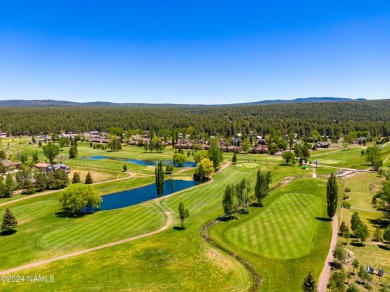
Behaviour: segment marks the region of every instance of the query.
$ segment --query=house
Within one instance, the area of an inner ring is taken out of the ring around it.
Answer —
[[[48,167],[49,172],[50,171],[54,171],[58,169],[62,169],[66,171],[67,174],[68,172],[68,175],[71,171],[69,167],[67,165],[63,164],[54,164],[56,165],[52,165]]]
[[[262,138],[257,140],[259,145],[267,145],[266,140]]]
[[[71,170],[70,169],[67,165],[63,164],[57,164],[53,165],[48,163],[38,163],[34,165],[36,166],[35,167],[42,171],[46,173],[48,173],[52,171],[54,171],[58,169],[62,169],[64,170],[69,174]]]
[[[99,132],[97,131],[91,131],[90,134],[91,137],[94,137],[99,135]]]
[[[0,132],[0,138],[2,138],[7,137],[6,133],[2,132]]]
[[[4,160],[2,161],[1,162],[4,167],[5,167],[6,171],[9,171],[15,169],[19,169],[21,167],[22,163],[20,162],[13,162],[5,160]]]
[[[328,148],[330,147],[330,143],[328,142],[318,142],[315,144],[317,148]]]
[[[35,165],[36,169],[37,168],[43,172],[48,173],[49,171],[49,169],[48,168],[52,165],[48,163],[38,163],[36,164]]]

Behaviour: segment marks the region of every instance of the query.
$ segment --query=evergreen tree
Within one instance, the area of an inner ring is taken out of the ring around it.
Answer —
[[[92,173],[88,172],[85,179],[85,184],[91,184],[93,183],[93,179],[91,174]]]
[[[11,232],[16,228],[18,223],[15,217],[9,209],[7,208],[1,225],[1,229],[3,233],[7,233]]]
[[[77,148],[73,145],[72,145],[69,150],[69,158],[73,158],[77,157]]]
[[[348,228],[344,221],[343,221],[340,226],[339,230],[341,234],[346,234],[344,233],[348,232]]]
[[[231,187],[232,186],[228,185],[225,190],[224,197],[222,203],[223,208],[226,215],[230,217],[234,206],[233,205],[233,197]]]
[[[315,292],[317,291],[317,287],[315,281],[315,280],[311,272],[312,271],[310,271],[305,278],[303,283],[301,287],[304,292]]]
[[[127,172],[127,165],[125,163],[123,166],[123,171],[126,172]]]
[[[237,158],[236,153],[234,153],[232,158],[232,162],[235,163],[237,162]]]
[[[261,206],[263,206],[262,201],[262,199],[266,197],[269,193],[269,184],[271,181],[271,173],[269,172],[265,173],[261,173],[260,169],[259,171],[258,169],[257,175],[257,179],[255,189],[255,195],[258,201],[258,205]]]
[[[72,184],[81,183],[80,175],[79,172],[74,172],[72,182]]]
[[[351,218],[351,227],[352,231],[356,232],[355,231],[359,228],[358,227],[363,224],[357,212],[354,212]]]
[[[338,195],[338,187],[335,175],[332,173],[327,183],[327,210],[328,216],[331,220],[332,219],[336,212],[337,207]]]
[[[6,184],[6,191],[5,196],[7,197],[11,197],[13,194],[13,192],[15,185],[13,178],[11,175],[12,174],[7,174],[6,179],[5,186]]]
[[[164,193],[164,172],[162,164],[162,162],[159,162],[157,167],[155,169],[156,187],[157,195],[160,196]]]
[[[187,209],[185,209],[184,204],[182,201],[179,205],[179,217],[181,221],[181,228],[184,229],[184,223],[185,219],[189,217],[189,210]]]

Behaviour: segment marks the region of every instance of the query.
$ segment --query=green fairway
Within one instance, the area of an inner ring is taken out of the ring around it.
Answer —
[[[331,235],[331,222],[322,220],[326,215],[325,183],[312,179],[299,179],[274,191],[265,199],[263,208],[251,207],[249,215],[240,215],[240,219],[226,222],[220,222],[211,229],[211,235],[220,244],[247,259],[259,272],[262,278],[261,291],[299,291],[302,280],[308,271],[312,271],[317,279],[320,275],[328,249]]]
[[[163,204],[169,207],[175,214],[175,221],[173,226],[165,232],[143,239],[53,263],[40,267],[19,272],[18,274],[28,275],[32,273],[47,274],[54,274],[56,278],[55,289],[79,289],[83,287],[96,288],[108,290],[178,290],[191,290],[214,291],[218,290],[241,291],[245,290],[251,285],[251,279],[248,273],[241,264],[209,246],[199,235],[199,230],[203,224],[221,215],[222,211],[221,204],[223,189],[226,184],[238,182],[244,177],[253,180],[257,169],[248,169],[238,172],[232,166],[215,175],[213,183],[197,187],[166,198],[162,198]],[[186,221],[186,229],[182,231],[175,230],[173,227],[178,226],[180,221],[177,217],[177,209],[180,202],[184,202],[186,208],[190,209],[190,216]],[[15,284],[12,288],[31,290],[37,290],[44,289],[49,284]],[[8,283],[2,283],[1,288],[5,290],[10,289]],[[132,212],[133,207],[123,209]],[[54,233],[52,239],[56,238],[60,235]],[[115,279],[115,286],[111,286],[113,279]],[[141,221],[144,216],[139,216]],[[104,273],[98,272],[104,269]],[[99,273],[99,277],[93,276]],[[73,232],[70,228],[69,232]]]
[[[0,257],[0,268],[3,269],[81,249],[94,246],[144,233],[157,229],[164,224],[165,218],[162,212],[151,203],[146,203],[116,210],[98,212],[78,218],[63,218],[56,214],[61,208],[57,198],[57,194],[51,194],[41,197],[33,198],[0,207],[0,214],[4,214],[5,208],[10,208],[16,217],[19,223],[17,231],[13,236],[1,236],[2,250]],[[131,181],[133,188],[146,183],[151,178],[130,179],[125,182]],[[105,190],[105,185],[100,185],[96,187],[100,191]],[[109,183],[111,191],[114,183]]]
[[[319,221],[314,217],[321,213],[321,198],[311,194],[297,193],[287,193],[276,200],[261,213],[257,216],[241,225],[227,231],[226,237],[229,241],[244,249],[270,258],[285,259],[296,258],[309,253],[311,248],[311,243]]]

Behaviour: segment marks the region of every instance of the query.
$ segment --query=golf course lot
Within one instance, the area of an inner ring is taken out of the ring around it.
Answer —
[[[385,271],[384,277],[380,278],[376,275],[372,275],[373,279],[370,284],[374,291],[378,291],[382,288],[380,284],[390,284],[390,274],[387,273],[390,271],[390,263],[389,248],[383,244],[373,241],[373,235],[377,226],[383,231],[389,223],[389,219],[385,217],[383,212],[376,209],[371,203],[372,197],[381,189],[384,178],[379,177],[377,173],[359,173],[349,177],[339,183],[339,187],[344,183],[346,187],[350,188],[351,192],[345,192],[350,197],[346,201],[351,203],[351,209],[343,209],[338,211],[339,220],[345,222],[352,234],[351,225],[351,217],[354,212],[358,212],[359,216],[363,223],[367,225],[370,235],[362,245],[359,240],[352,236],[346,245],[346,240],[339,235],[338,241],[348,250],[353,253],[353,257],[358,259],[359,263],[364,266],[369,265],[375,268],[376,272],[380,265]],[[346,271],[352,272],[354,268],[350,265],[343,265]],[[356,274],[351,281],[359,280]],[[365,288],[360,285],[361,290]]]
[[[0,199],[0,216],[4,214],[6,208],[10,208],[18,221],[17,233],[1,237],[0,271],[60,256],[158,231],[145,237],[14,272],[8,275],[53,275],[56,281],[50,283],[0,283],[0,289],[6,291],[79,290],[92,289],[96,290],[189,291],[246,291],[253,286],[253,278],[248,269],[230,254],[236,254],[249,263],[261,277],[260,291],[298,291],[305,276],[311,270],[317,282],[324,266],[331,238],[332,224],[327,218],[326,205],[326,181],[328,176],[344,163],[350,166],[358,165],[360,169],[369,168],[358,148],[347,150],[328,150],[312,152],[312,159],[325,160],[316,170],[318,178],[312,179],[313,166],[286,165],[281,156],[250,154],[237,154],[237,164],[228,164],[232,159],[232,153],[225,153],[221,169],[207,182],[186,190],[140,204],[119,209],[98,212],[74,218],[63,216],[58,199],[58,191],[48,191],[31,195],[16,194],[11,198]],[[155,182],[155,167],[136,164],[117,159],[133,159],[157,161],[170,161],[175,151],[167,149],[160,153],[145,153],[142,147],[124,146],[120,152],[105,151],[91,148],[87,142],[78,144],[79,157],[63,161],[74,171],[81,172],[82,180],[88,171],[94,178],[93,186],[100,195],[109,194],[142,186]],[[263,172],[270,171],[272,176],[271,192],[263,201],[263,208],[253,204],[249,207],[249,214],[238,214],[238,220],[219,221],[208,230],[211,238],[226,250],[220,250],[205,241],[200,234],[202,227],[223,215],[222,201],[226,186],[239,183],[244,177],[251,182],[251,203],[255,203],[254,194],[257,173],[259,169]],[[375,185],[370,193],[371,198],[382,180],[376,177],[360,178],[356,176],[345,180],[346,187],[351,185],[351,202],[357,206],[367,207],[368,199],[361,200],[367,190],[356,186],[372,180]],[[13,153],[38,151],[40,162],[45,160],[41,148],[15,138],[7,150]],[[175,167],[172,174],[165,175],[165,179],[192,179],[194,168]],[[191,214],[185,221],[185,229],[181,229],[178,208],[181,201]],[[98,155],[118,158],[97,160],[84,158]],[[339,179],[339,197],[345,181]],[[126,163],[127,171],[122,170]]]
[[[250,207],[250,213],[246,215],[240,215],[240,219],[221,222],[211,229],[211,236],[220,244],[247,259],[259,272],[262,278],[261,291],[299,291],[301,279],[305,277],[308,271],[312,271],[317,279],[322,269],[330,242],[331,230],[331,222],[326,220],[326,212],[325,183],[312,179],[299,179],[274,191],[265,199],[263,208]]]

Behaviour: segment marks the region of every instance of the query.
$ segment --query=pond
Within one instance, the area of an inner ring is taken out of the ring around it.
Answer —
[[[155,166],[157,165],[159,161],[142,160],[136,159],[118,158],[106,156],[92,156],[90,157],[80,157],[81,159],[86,160],[103,160],[107,159],[112,160],[118,160],[120,161],[134,163],[139,165],[148,166]],[[194,162],[185,162],[182,167],[196,167],[196,163]],[[173,161],[161,161],[163,165],[172,164],[173,164]],[[176,168],[177,167],[179,166],[175,164]]]
[[[156,188],[155,183],[146,186],[130,190],[114,193],[102,196],[103,202],[102,202],[100,210],[109,210],[121,208],[141,203],[150,200],[157,198]],[[165,180],[164,185],[164,191],[163,196],[186,189],[193,186],[197,185],[199,182],[192,180]]]

